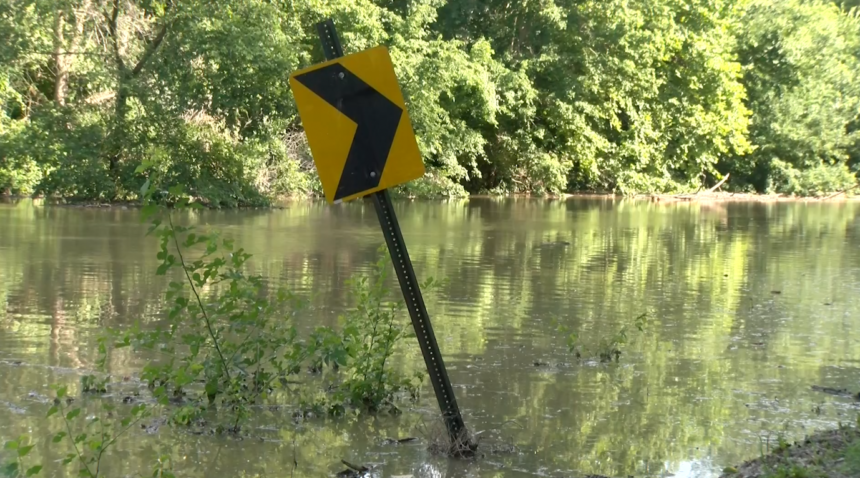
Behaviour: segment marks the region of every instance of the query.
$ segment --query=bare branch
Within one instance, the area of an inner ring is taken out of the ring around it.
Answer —
[[[146,49],[138,62],[132,70],[132,75],[137,76],[143,68],[148,60],[155,52],[163,41],[168,29],[168,23],[165,23],[160,30],[157,36],[147,45]]]

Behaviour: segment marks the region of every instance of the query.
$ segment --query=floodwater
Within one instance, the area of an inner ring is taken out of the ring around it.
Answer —
[[[344,468],[340,460],[375,466],[374,476],[454,477],[539,476],[635,476],[716,477],[724,467],[755,456],[779,435],[793,440],[815,430],[855,421],[860,410],[852,400],[815,391],[810,386],[860,389],[860,203],[784,203],[664,204],[606,199],[473,199],[444,202],[399,202],[396,206],[418,277],[448,278],[445,287],[425,297],[467,426],[489,443],[513,445],[517,452],[490,454],[476,460],[450,460],[430,455],[425,449],[436,406],[428,380],[420,403],[404,407],[403,415],[293,421],[288,411],[260,411],[251,421],[246,439],[194,434],[169,426],[129,429],[103,461],[107,476],[149,476],[158,456],[169,455],[177,477],[330,476]],[[26,459],[45,466],[40,476],[74,476],[58,462],[70,448],[51,444],[51,437],[63,428],[61,419],[44,419],[51,383],[65,383],[78,395],[80,375],[96,368],[96,337],[104,327],[128,324],[160,314],[166,279],[155,275],[157,239],[145,236],[136,209],[50,207],[25,201],[0,204],[0,442],[28,433],[37,445]],[[314,298],[300,325],[335,324],[338,312],[348,305],[345,282],[351,274],[369,270],[382,239],[371,203],[358,202],[336,206],[313,202],[291,203],[283,211],[201,211],[192,222],[217,228],[253,254],[252,267],[269,281]],[[645,311],[652,313],[644,332],[632,331],[618,363],[604,364],[591,359],[588,350]],[[110,356],[110,370],[116,378],[138,372],[147,358],[123,350]],[[579,332],[587,353],[580,361],[569,353],[553,319]],[[400,360],[407,367],[423,367],[416,345]],[[388,446],[382,440],[415,436],[418,441]],[[91,408],[103,398],[78,398]],[[0,450],[0,461],[12,458]]]

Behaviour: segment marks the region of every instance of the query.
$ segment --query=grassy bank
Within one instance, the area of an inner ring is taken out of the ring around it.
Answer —
[[[761,457],[748,461],[737,467],[727,468],[720,478],[853,478],[860,477],[860,430],[856,427],[841,427],[837,429],[816,433],[799,442],[791,443],[779,439],[775,442],[762,442],[761,447]]]

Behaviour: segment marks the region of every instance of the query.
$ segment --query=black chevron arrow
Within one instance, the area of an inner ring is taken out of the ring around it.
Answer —
[[[356,130],[334,198],[336,200],[377,187],[385,167],[388,155],[397,130],[403,110],[339,63],[335,63],[325,67],[296,76],[295,79],[357,124]]]

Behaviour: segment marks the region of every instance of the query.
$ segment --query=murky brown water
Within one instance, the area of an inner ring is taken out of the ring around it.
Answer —
[[[641,202],[576,199],[565,201],[472,199],[468,201],[399,203],[397,207],[418,276],[448,277],[450,284],[426,300],[469,428],[491,439],[515,444],[520,452],[464,462],[430,457],[423,442],[396,446],[381,444],[386,437],[419,436],[436,409],[429,383],[422,403],[399,417],[359,417],[294,424],[287,415],[263,411],[252,421],[256,440],[198,436],[164,427],[152,435],[136,429],[121,439],[107,461],[108,476],[148,476],[156,455],[170,453],[179,476],[327,476],[343,468],[339,461],[381,464],[377,476],[453,477],[610,475],[712,477],[727,465],[759,454],[760,438],[785,433],[788,438],[857,418],[858,407],[848,400],[811,391],[811,384],[860,390],[860,220],[860,203],[661,205]],[[127,323],[156,314],[166,285],[155,273],[156,240],[144,237],[137,210],[45,207],[26,201],[0,205],[0,442],[27,432],[38,438],[33,459],[46,465],[42,476],[65,476],[49,438],[62,428],[57,421],[43,419],[50,382],[77,384],[81,371],[95,369],[95,336],[102,326]],[[265,276],[300,293],[316,293],[307,323],[332,322],[346,301],[344,281],[353,273],[367,270],[382,240],[371,204],[358,203],[333,207],[320,203],[298,203],[280,211],[202,212],[197,221],[219,228],[256,255],[252,262]],[[586,345],[608,335],[649,307],[655,314],[644,334],[633,333],[619,364],[574,361],[551,325],[553,316],[581,332]],[[145,358],[125,353],[111,356],[110,370],[118,376],[137,370]],[[413,349],[407,366],[423,366]]]

